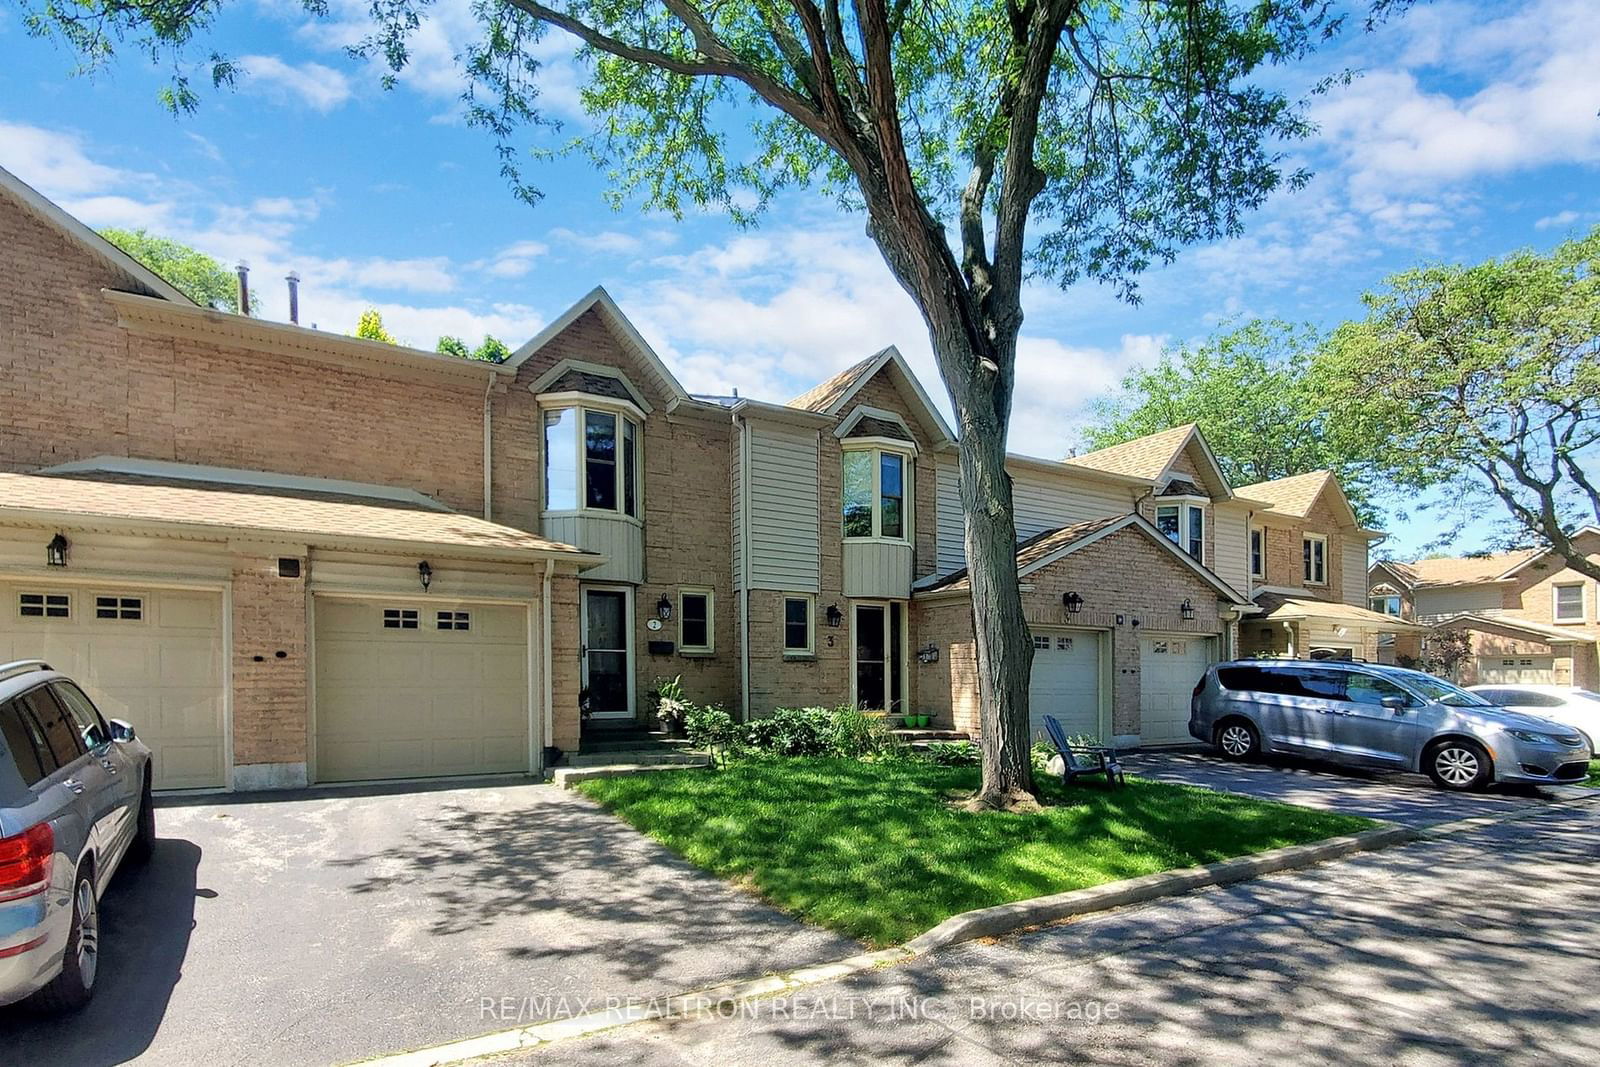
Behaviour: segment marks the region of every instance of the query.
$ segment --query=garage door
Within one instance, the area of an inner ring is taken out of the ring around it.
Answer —
[[[1030,682],[1030,738],[1045,738],[1044,715],[1054,715],[1069,736],[1103,737],[1100,722],[1100,693],[1101,635],[1091,631],[1038,631],[1033,634],[1034,657]]]
[[[1478,660],[1477,683],[1482,684],[1555,684],[1553,656],[1481,656]]]
[[[1212,652],[1213,638],[1146,636],[1141,639],[1141,717],[1140,738],[1142,744],[1166,744],[1194,741],[1188,731],[1192,690],[1214,658]]]
[[[527,609],[516,606],[430,600],[411,602],[315,598],[315,686],[316,776],[323,782],[528,771],[529,767],[529,709]]]
[[[0,660],[42,659],[79,682],[107,717],[127,720],[154,753],[153,787],[160,789],[219,788],[225,786],[226,768],[223,716],[223,614],[221,593],[211,592],[25,583],[0,584]]]

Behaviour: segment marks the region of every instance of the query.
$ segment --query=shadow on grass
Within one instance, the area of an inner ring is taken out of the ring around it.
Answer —
[[[1368,820],[1183,786],[1135,780],[1122,790],[1043,783],[1047,807],[1041,814],[967,813],[951,807],[949,797],[978,787],[978,770],[909,763],[866,764],[850,760],[798,759],[734,763],[720,772],[684,771],[590,781],[580,788],[619,816],[701,867],[748,885],[774,903],[813,922],[875,945],[899,943],[962,911],[1208,862],[1368,828]]]

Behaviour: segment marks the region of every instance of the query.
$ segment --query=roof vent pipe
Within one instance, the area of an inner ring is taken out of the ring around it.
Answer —
[[[240,260],[236,266],[238,313],[246,316],[250,315],[249,288],[248,276],[249,268],[247,262]]]
[[[296,272],[291,271],[286,277],[288,289],[288,301],[289,319],[292,324],[298,325],[299,321],[298,292],[300,277]]]

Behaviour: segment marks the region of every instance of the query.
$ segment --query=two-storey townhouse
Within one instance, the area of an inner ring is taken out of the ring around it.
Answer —
[[[1443,631],[1461,631],[1468,639],[1467,657],[1455,666],[1454,677],[1461,684],[1542,683],[1600,688],[1600,584],[1568,566],[1562,558],[1546,550],[1534,548],[1494,554],[1416,560],[1408,563],[1383,559],[1372,566],[1369,575],[1371,607],[1426,626],[1432,633],[1397,638],[1392,653],[1398,662],[1411,662],[1423,654],[1422,642]],[[1589,560],[1600,561],[1600,528],[1586,527],[1574,534],[1572,539]]]

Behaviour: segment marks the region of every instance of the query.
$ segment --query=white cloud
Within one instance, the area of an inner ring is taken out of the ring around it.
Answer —
[[[333,68],[311,61],[290,64],[277,56],[261,55],[244,55],[237,61],[245,74],[244,83],[263,86],[270,95],[279,100],[295,99],[325,114],[347,101],[352,95],[350,81],[345,74]]]
[[[75,134],[12,122],[0,122],[0,163],[36,189],[49,189],[52,197],[68,197],[102,192],[108,188],[132,181],[136,176],[127,171],[90,160],[82,146],[82,138]]]
[[[553,245],[575,248],[591,253],[616,255],[636,253],[644,247],[644,242],[640,237],[617,230],[605,230],[585,233],[562,227],[550,230],[547,236]]]
[[[1539,218],[1534,224],[1536,229],[1563,228],[1568,227],[1577,222],[1582,217],[1578,211],[1566,210],[1557,213]]]
[[[549,246],[543,242],[532,240],[522,240],[507,246],[490,258],[468,265],[472,269],[477,269],[499,278],[515,278],[525,276],[532,268],[535,261],[545,256],[549,251]]]

